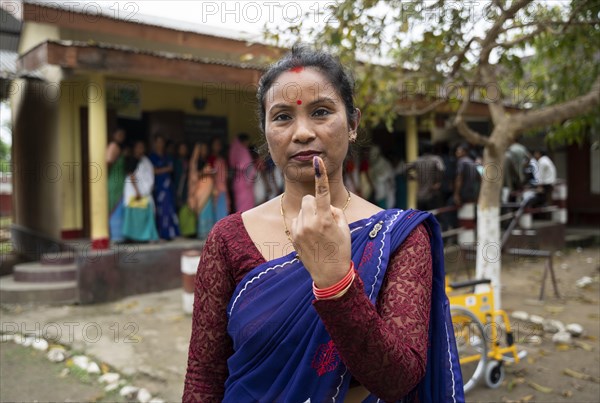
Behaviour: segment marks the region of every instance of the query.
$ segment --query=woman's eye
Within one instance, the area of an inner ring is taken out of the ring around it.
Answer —
[[[331,113],[326,109],[321,108],[317,110],[312,114],[315,116],[325,116]]]
[[[273,121],[282,121],[289,120],[290,118],[290,116],[284,113],[276,115],[273,119]]]

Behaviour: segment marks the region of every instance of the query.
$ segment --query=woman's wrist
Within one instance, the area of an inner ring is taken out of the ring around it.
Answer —
[[[351,261],[349,270],[345,276],[340,280],[336,283],[328,287],[322,288],[317,287],[313,281],[313,293],[317,299],[335,299],[339,298],[345,294],[348,290],[352,284],[355,278],[356,274],[354,267],[354,263]]]

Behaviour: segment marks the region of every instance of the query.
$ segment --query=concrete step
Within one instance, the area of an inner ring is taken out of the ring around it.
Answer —
[[[70,264],[74,262],[75,256],[73,251],[62,251],[60,252],[44,253],[41,257],[41,263],[46,266],[57,265],[66,265]]]
[[[74,281],[77,279],[77,267],[75,264],[53,265],[45,265],[38,262],[31,262],[27,263],[16,264],[13,270],[14,282],[20,282],[45,283],[55,282]]]
[[[79,302],[77,282],[71,281],[44,283],[14,282],[13,275],[0,277],[0,303],[5,304],[21,304],[25,303],[44,304],[65,304],[74,303]]]

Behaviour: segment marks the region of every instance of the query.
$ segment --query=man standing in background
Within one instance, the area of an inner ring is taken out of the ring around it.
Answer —
[[[432,154],[432,148],[430,144],[423,144],[421,154],[418,159],[408,165],[407,168],[411,172],[410,179],[416,180],[418,184],[417,199],[417,208],[424,211],[431,210],[441,207],[444,202],[442,198],[441,187],[445,169],[444,163],[441,157]]]
[[[537,179],[537,186],[536,192],[543,195],[540,198],[547,204],[551,204],[552,200],[553,185],[556,181],[556,169],[551,159],[541,150],[534,150],[534,156],[537,161],[538,168]]]

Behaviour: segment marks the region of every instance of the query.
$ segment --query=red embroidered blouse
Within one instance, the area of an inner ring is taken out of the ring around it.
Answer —
[[[313,305],[331,336],[342,359],[355,379],[380,398],[387,401],[397,400],[412,390],[425,374],[432,281],[432,265],[429,239],[425,227],[419,225],[392,256],[376,306],[372,305],[363,291],[363,284],[358,276],[345,296],[335,300],[314,300]],[[220,402],[224,394],[224,385],[228,375],[227,360],[233,352],[232,343],[226,331],[227,325],[226,308],[236,286],[248,272],[265,261],[246,231],[240,213],[235,213],[218,222],[209,235],[203,250],[196,281],[194,312],[183,398],[185,402]]]

